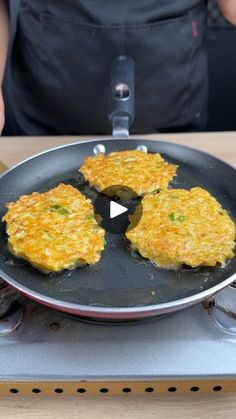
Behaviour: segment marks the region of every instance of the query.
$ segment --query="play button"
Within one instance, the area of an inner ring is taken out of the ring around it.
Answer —
[[[96,218],[99,224],[108,232],[114,234],[124,234],[130,224],[130,216],[135,212],[135,220],[136,221],[132,220],[132,229],[136,226],[140,220],[142,215],[142,206],[141,199],[134,191],[129,188],[119,185],[115,185],[105,189],[99,193],[93,203],[94,203]]]
[[[128,208],[114,201],[110,201],[110,217],[111,219],[116,217],[128,211]]]

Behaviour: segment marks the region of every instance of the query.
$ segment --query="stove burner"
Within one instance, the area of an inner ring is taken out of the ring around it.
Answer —
[[[23,307],[16,301],[15,302],[14,300],[6,314],[4,316],[0,318],[0,337],[7,334],[11,333],[17,329],[19,327],[23,320],[23,313],[24,315]]]
[[[8,284],[0,278],[0,336],[8,334],[12,332],[17,329],[23,320],[23,307],[18,303],[19,294]]]
[[[227,287],[223,290],[215,295],[206,303],[204,305],[208,312],[209,318],[214,324],[217,327],[222,331],[229,334],[236,334],[236,281],[232,285]]]
[[[1,278],[0,279],[0,293],[1,295],[1,291],[7,288],[10,288],[10,285],[7,283]]]

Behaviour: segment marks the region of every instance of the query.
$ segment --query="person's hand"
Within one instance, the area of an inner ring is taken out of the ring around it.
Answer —
[[[5,110],[3,97],[2,90],[0,87],[0,135],[1,135],[5,122]]]

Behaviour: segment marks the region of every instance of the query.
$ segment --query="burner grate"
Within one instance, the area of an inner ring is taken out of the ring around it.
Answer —
[[[212,297],[208,302],[209,303],[204,304],[207,309],[209,316],[210,320],[219,328],[226,333],[231,334],[236,334],[236,281],[233,284],[223,290]]]

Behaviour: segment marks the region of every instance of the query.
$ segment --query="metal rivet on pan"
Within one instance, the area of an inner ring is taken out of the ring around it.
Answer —
[[[141,151],[147,153],[148,151],[147,147],[146,146],[141,144],[142,145],[138,145],[136,148],[136,150]]]
[[[103,144],[99,144],[95,146],[94,145],[93,152],[96,156],[98,155],[105,154],[106,152],[105,146]]]

